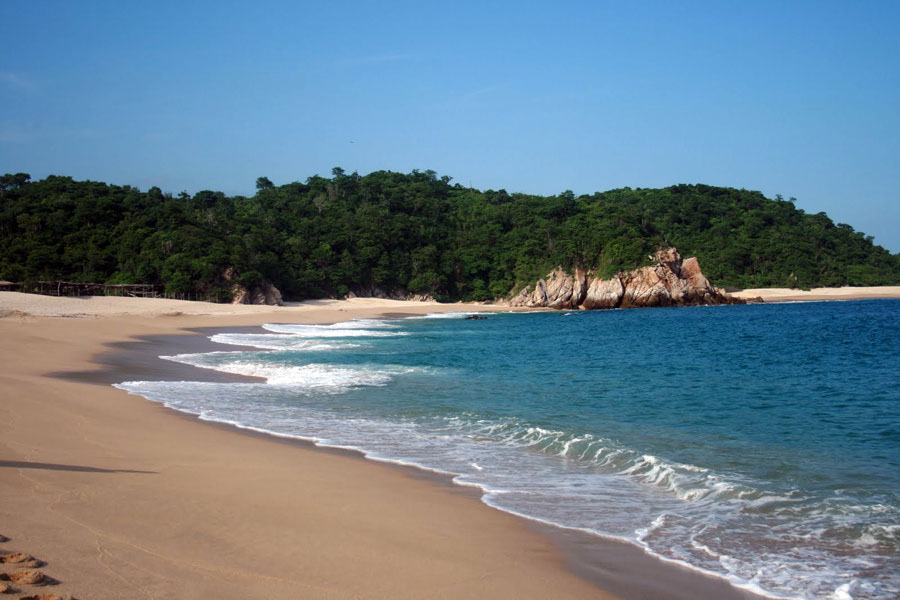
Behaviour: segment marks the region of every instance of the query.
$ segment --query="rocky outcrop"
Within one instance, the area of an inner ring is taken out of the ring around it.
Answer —
[[[249,289],[238,284],[234,284],[231,288],[232,304],[266,305],[275,306],[283,306],[283,301],[282,296],[279,290],[272,284],[264,281],[261,285],[250,288]]]
[[[622,280],[618,276],[610,279],[592,278],[589,285],[586,296],[580,308],[592,310],[595,309],[608,309],[620,306],[625,290]]]
[[[570,275],[561,268],[557,268],[544,279],[538,280],[534,287],[527,287],[517,296],[510,301],[511,306],[539,306],[557,309],[571,309],[578,308],[585,296],[587,275],[583,270],[577,269],[574,275]]]
[[[352,290],[345,295],[345,299],[360,298],[373,298],[411,301],[434,302],[433,296],[429,294],[414,294],[404,291],[394,291],[389,294],[376,286]]]
[[[696,258],[682,259],[676,248],[672,247],[660,250],[650,257],[654,265],[619,273],[607,280],[578,269],[571,275],[559,267],[532,286],[528,286],[509,301],[510,306],[531,307],[545,307],[557,309],[597,309],[697,305],[740,304],[742,300],[731,297],[722,290],[713,286],[703,274]]]
[[[230,286],[230,292],[232,299],[232,304],[262,305],[279,306],[283,306],[283,300],[281,292],[272,284],[263,280],[260,284],[249,288],[241,285],[235,282]],[[234,269],[230,268],[224,272],[223,276],[226,281],[233,281],[235,277]]]

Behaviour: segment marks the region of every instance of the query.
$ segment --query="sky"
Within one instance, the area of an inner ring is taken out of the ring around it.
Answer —
[[[278,185],[329,173],[337,165],[349,172],[432,170],[466,186],[548,195],[568,190],[581,194],[623,187],[660,187],[680,183],[707,183],[796,197],[799,208],[850,224],[896,254],[900,248],[900,2],[759,1],[518,2],[168,2],[2,0],[0,4],[0,172],[28,172],[35,180],[53,174],[173,192],[209,189],[252,196],[257,176],[266,176]]]

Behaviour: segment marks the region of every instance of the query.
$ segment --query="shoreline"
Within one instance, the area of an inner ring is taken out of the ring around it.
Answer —
[[[637,546],[620,541],[600,539],[593,535],[564,529],[499,510],[490,510],[481,498],[481,491],[452,483],[452,478],[411,466],[404,466],[372,460],[361,460],[364,456],[361,452],[343,449],[324,448],[297,438],[287,439],[230,425],[203,420],[196,416],[181,412],[113,388],[100,381],[72,381],[73,372],[98,374],[97,368],[116,371],[142,366],[150,373],[171,374],[160,369],[159,349],[176,338],[187,344],[205,343],[207,348],[216,345],[205,339],[207,332],[195,331],[198,323],[219,332],[232,327],[256,326],[264,322],[276,322],[286,318],[295,323],[300,315],[304,322],[334,322],[369,316],[401,316],[387,311],[384,305],[359,309],[344,304],[326,308],[327,315],[318,310],[316,315],[309,314],[299,315],[300,311],[272,309],[265,311],[254,311],[249,317],[241,314],[213,317],[206,315],[150,316],[131,316],[127,319],[94,315],[90,318],[15,317],[0,319],[0,332],[7,341],[3,346],[4,354],[12,354],[9,343],[11,330],[19,329],[18,334],[24,334],[26,345],[34,344],[33,351],[54,341],[68,341],[71,333],[86,335],[88,330],[104,329],[100,336],[93,335],[93,352],[86,358],[81,347],[81,356],[64,361],[77,368],[54,369],[53,390],[60,395],[56,402],[70,400],[73,394],[83,395],[81,408],[95,409],[88,397],[94,395],[108,397],[104,404],[115,403],[117,424],[121,426],[122,413],[138,412],[138,422],[145,418],[165,429],[185,429],[185,435],[198,436],[202,428],[205,432],[202,437],[213,437],[216,449],[224,442],[241,446],[259,443],[263,448],[255,455],[255,459],[267,463],[277,455],[302,452],[310,455],[304,459],[312,465],[333,460],[350,461],[351,468],[342,464],[341,468],[366,473],[368,484],[360,490],[358,485],[355,494],[364,496],[370,491],[371,478],[378,480],[375,487],[380,491],[384,485],[393,490],[414,481],[428,489],[428,494],[439,497],[419,504],[414,512],[424,514],[429,527],[438,527],[434,520],[447,518],[445,502],[454,504],[452,515],[459,518],[490,521],[490,548],[488,564],[475,568],[472,574],[480,583],[467,592],[457,586],[447,597],[472,594],[476,596],[527,597],[529,593],[537,594],[539,588],[534,587],[534,578],[538,578],[543,582],[552,581],[558,596],[613,598],[657,597],[660,592],[669,592],[677,588],[679,593],[670,596],[687,598],[713,595],[717,597],[750,598],[759,597],[735,587],[723,579],[703,575],[699,571],[663,564],[663,560],[650,556]],[[57,557],[50,553],[48,543],[37,535],[31,536],[24,531],[0,531],[13,540],[0,546],[2,550],[19,549],[28,551],[49,562],[44,572],[64,582],[61,591],[70,589],[73,595],[86,595],[91,592],[103,591],[103,597],[121,597],[133,593],[134,589],[126,586],[120,593],[111,595],[105,586],[84,575],[93,571],[72,557]],[[191,580],[190,572],[174,578],[170,571],[165,578],[179,582],[192,592],[188,594],[171,587],[162,595],[193,596],[195,589],[198,597],[213,591],[223,597],[254,595],[262,591],[240,585],[242,577],[232,577],[226,593],[220,586],[204,580],[203,585]],[[338,588],[332,589],[320,588],[307,590],[309,597],[343,597],[352,593],[367,597],[379,597],[387,594],[380,587],[390,583],[363,580],[344,581],[345,573]],[[425,569],[413,579],[423,584],[422,577],[425,572],[430,574],[424,587],[411,588],[408,581],[388,593],[394,597],[417,597],[425,593],[433,594],[439,586],[435,581],[434,565],[419,565],[417,569]],[[7,379],[26,379],[31,391],[40,391],[47,379],[47,370],[41,371],[36,364],[27,375],[7,376],[0,377],[3,390],[9,389]],[[270,597],[296,597],[297,591],[275,590],[292,578],[262,577],[272,587],[262,595]],[[119,473],[132,472],[132,478],[150,475],[152,471],[139,465],[104,465],[99,470]],[[175,363],[170,364],[174,368],[191,374],[191,379],[210,377],[220,381],[231,376]],[[455,305],[428,305],[415,307],[414,313],[467,310],[483,310],[490,307]],[[38,471],[42,477],[41,485],[50,487],[63,486],[59,491],[63,496],[74,493],[65,483],[49,481],[56,474],[53,470]],[[130,361],[116,365],[109,364],[110,357],[122,357],[126,346],[136,346],[143,348]],[[457,569],[460,561],[467,562],[465,552],[485,552],[485,540],[478,539],[476,547],[444,559],[454,563]],[[13,440],[16,444],[10,444],[11,438],[15,438],[13,428],[3,432],[0,442],[8,455],[10,450],[22,445],[22,440]],[[482,531],[480,526],[474,529],[464,526],[465,534],[456,540],[464,546],[472,544]],[[498,558],[512,558],[513,569],[505,572],[493,563]],[[365,515],[361,523],[354,521],[355,526],[369,529],[377,515]],[[407,531],[406,535],[413,544],[424,542],[420,531]],[[0,469],[0,479],[7,490],[10,482],[8,474],[15,469]],[[181,480],[179,492],[196,503],[196,489],[191,496]],[[212,482],[228,476],[231,468],[212,473]],[[191,539],[190,545],[182,540],[181,546],[194,546],[193,551],[203,550],[203,544]],[[29,329],[42,329],[38,340],[29,339]],[[16,519],[14,511],[3,518],[5,528]],[[48,458],[37,463],[24,459],[18,462],[32,464],[57,464]],[[116,490],[104,490],[117,505],[122,500],[115,495]],[[401,561],[413,562],[421,548],[412,555],[404,554]],[[455,505],[460,497],[467,497],[468,508]],[[647,589],[635,584],[639,579],[655,585]],[[50,545],[67,546],[67,541],[56,538]],[[106,422],[92,423],[102,429],[109,428],[108,413]],[[267,509],[278,503],[278,499],[268,498]],[[380,480],[388,470],[392,474],[389,482]],[[385,542],[382,538],[391,539],[391,535],[376,536],[376,542]],[[62,572],[52,569],[58,565],[68,567]],[[210,450],[208,439],[201,447],[206,451]],[[38,412],[29,418],[40,420],[42,414]],[[124,416],[135,426],[133,414]],[[231,551],[240,555],[240,548],[234,548],[232,541]],[[488,575],[494,587],[490,587],[484,580]],[[10,358],[13,362],[20,363],[24,357]],[[153,553],[142,558],[153,562]],[[407,515],[394,515],[393,518],[403,520]],[[338,554],[346,552],[346,548],[336,548]],[[386,573],[384,577],[393,579],[397,576]],[[332,529],[325,537],[331,537],[336,532]],[[66,444],[68,450],[71,456],[72,444]],[[329,316],[334,320],[321,320],[323,316]],[[612,596],[603,590],[613,591],[617,596]],[[115,469],[116,466],[128,466],[128,469]],[[130,527],[124,525],[123,530],[130,533]],[[14,409],[24,409],[20,402]],[[18,411],[20,418],[28,411]],[[524,567],[523,561],[535,563]],[[116,332],[111,336],[107,326]],[[157,340],[155,336],[163,336],[164,341]],[[26,544],[26,538],[37,544]],[[444,549],[443,539],[437,545]],[[460,548],[454,545],[454,552],[460,552]],[[0,311],[4,307],[0,295]],[[214,562],[214,570],[222,568]],[[143,535],[148,536],[149,532],[143,529]],[[284,552],[284,545],[276,549]],[[238,521],[241,513],[234,514]],[[149,360],[155,364],[142,364]],[[99,457],[93,455],[95,464]],[[98,327],[98,320],[105,327]],[[7,511],[0,509],[0,516]],[[20,456],[28,460],[32,456]],[[32,449],[39,454],[41,449]],[[170,511],[178,508],[169,506]],[[115,552],[112,557],[120,558]],[[526,550],[523,554],[521,543]],[[428,548],[430,553],[436,548]],[[90,508],[84,505],[80,509]]]
[[[784,288],[758,288],[741,290],[729,293],[729,295],[746,300],[752,300],[760,298],[766,303],[793,302],[838,301],[877,299],[893,299],[900,298],[900,286],[885,286],[853,287],[848,286],[837,288],[815,288],[807,290]]]
[[[565,569],[559,549],[513,516],[487,509],[474,495],[459,493],[459,486],[440,486],[393,466],[207,422],[108,386],[47,377],[46,373],[94,370],[94,358],[109,351],[108,344],[153,334],[182,335],[181,329],[206,325],[219,329],[247,324],[245,318],[153,317],[134,316],[93,318],[11,317],[0,319],[0,357],[8,367],[0,376],[0,446],[4,460],[0,461],[0,522],[8,539],[0,550],[29,552],[47,564],[40,570],[60,583],[52,591],[82,597],[281,598],[537,596],[543,585],[552,585],[561,597],[615,598]],[[298,321],[298,314],[271,311],[263,317],[252,315],[251,322]],[[345,316],[339,311],[334,321],[389,312],[384,306]],[[306,322],[327,320],[321,312],[302,316]]]
[[[549,539],[561,550],[565,567],[580,577],[624,600],[652,597],[690,599],[701,597],[715,597],[720,599],[749,600],[769,597],[735,586],[721,576],[651,554],[639,546],[626,540],[556,524],[506,510],[484,501],[484,492],[479,486],[457,483],[453,474],[413,464],[370,457],[364,449],[319,443],[316,439],[264,430],[251,426],[203,418],[196,414],[176,409],[136,394],[129,394],[160,406],[174,417],[222,429],[320,452],[337,454],[398,470],[430,484],[477,499],[486,508],[504,513],[524,522],[526,527]],[[52,376],[104,384],[118,383],[130,375],[141,362],[148,359],[164,366],[165,370],[151,373],[150,380],[166,380],[172,377],[215,382],[261,381],[254,377],[226,373],[158,359],[159,352],[172,353],[173,343],[177,353],[217,351],[223,346],[209,340],[209,336],[216,333],[265,333],[259,326],[221,327],[208,327],[186,330],[187,334],[152,336],[135,341],[115,344],[117,352],[99,356],[104,370],[75,373],[56,373]],[[651,579],[646,578],[646,572],[665,570]],[[384,318],[402,318],[409,315],[392,314]],[[677,595],[670,590],[673,585],[678,588]]]

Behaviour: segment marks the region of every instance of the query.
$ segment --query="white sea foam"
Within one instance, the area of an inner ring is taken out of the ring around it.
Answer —
[[[430,313],[426,315],[421,315],[406,317],[406,320],[437,319],[462,319],[468,316],[472,316],[482,314],[479,312],[467,311],[469,312],[460,311],[458,312],[452,312]]]
[[[330,324],[266,324],[262,327],[272,327],[297,328],[302,330],[310,328],[325,330],[339,330],[358,329],[362,330],[375,329],[398,329],[402,327],[396,320],[376,319],[369,319],[362,318]]]
[[[301,388],[307,391],[338,393],[357,386],[378,386],[387,384],[393,377],[389,372],[370,369],[357,369],[318,364],[298,366],[273,365],[250,362],[230,362],[217,366],[218,370],[231,373],[265,378],[268,384]]]
[[[263,328],[274,333],[289,334],[300,337],[313,338],[371,337],[392,337],[407,336],[408,332],[395,330],[391,325],[374,321],[370,323],[350,322],[331,325],[274,324],[264,324]]]
[[[377,368],[364,366],[353,367],[318,364],[295,365],[265,361],[248,357],[248,353],[238,352],[213,352],[209,353],[187,354],[159,357],[164,359],[231,374],[262,378],[270,385],[286,386],[307,392],[332,393],[340,393],[354,387],[371,386],[383,386],[399,375],[416,371],[424,372],[428,369],[403,368]]]
[[[831,597],[832,600],[854,600],[850,592],[853,584],[853,582],[850,582],[839,586],[834,592]]]
[[[520,446],[571,460],[584,461],[590,466],[604,468],[610,472],[628,477],[645,485],[656,487],[683,501],[697,501],[711,497],[745,495],[751,501],[763,503],[777,499],[792,500],[786,497],[769,495],[765,492],[731,482],[722,481],[717,475],[700,466],[666,461],[655,456],[638,454],[632,450],[619,446],[608,440],[588,434],[574,435],[568,432],[552,430],[514,422],[469,422],[455,417],[447,421],[464,431],[470,439],[483,439],[513,446]]]
[[[212,335],[209,339],[214,342],[227,345],[244,346],[270,350],[288,350],[314,352],[320,351],[343,350],[361,346],[361,343],[324,341],[288,334],[258,334],[224,333]]]

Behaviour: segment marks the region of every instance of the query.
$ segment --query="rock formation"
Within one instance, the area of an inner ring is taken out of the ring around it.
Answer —
[[[231,288],[232,300],[232,304],[242,304],[280,306],[283,304],[282,294],[273,284],[264,281],[261,285],[253,287],[249,289],[236,283]]]
[[[235,282],[230,288],[232,300],[232,304],[239,304],[281,306],[283,305],[283,301],[281,293],[273,284],[263,280],[259,285],[248,288]],[[223,276],[226,281],[233,281],[235,277],[234,269],[230,268],[224,272]]]
[[[532,286],[528,286],[508,301],[511,306],[526,307],[545,307],[557,309],[597,309],[643,307],[694,305],[742,304],[742,300],[730,296],[720,289],[713,286],[703,274],[696,258],[682,259],[676,248],[661,249],[650,257],[654,265],[619,273],[608,280],[577,268],[573,274],[569,274],[561,268],[556,269]]]
[[[617,276],[607,280],[596,277],[591,279],[586,295],[581,305],[584,309],[604,309],[615,308],[619,306],[626,290],[621,279]]]
[[[372,298],[387,299],[409,301],[422,301],[431,302],[435,300],[431,294],[414,294],[403,291],[395,291],[388,293],[376,286],[361,288],[352,290],[345,295],[345,299],[360,298]]]

